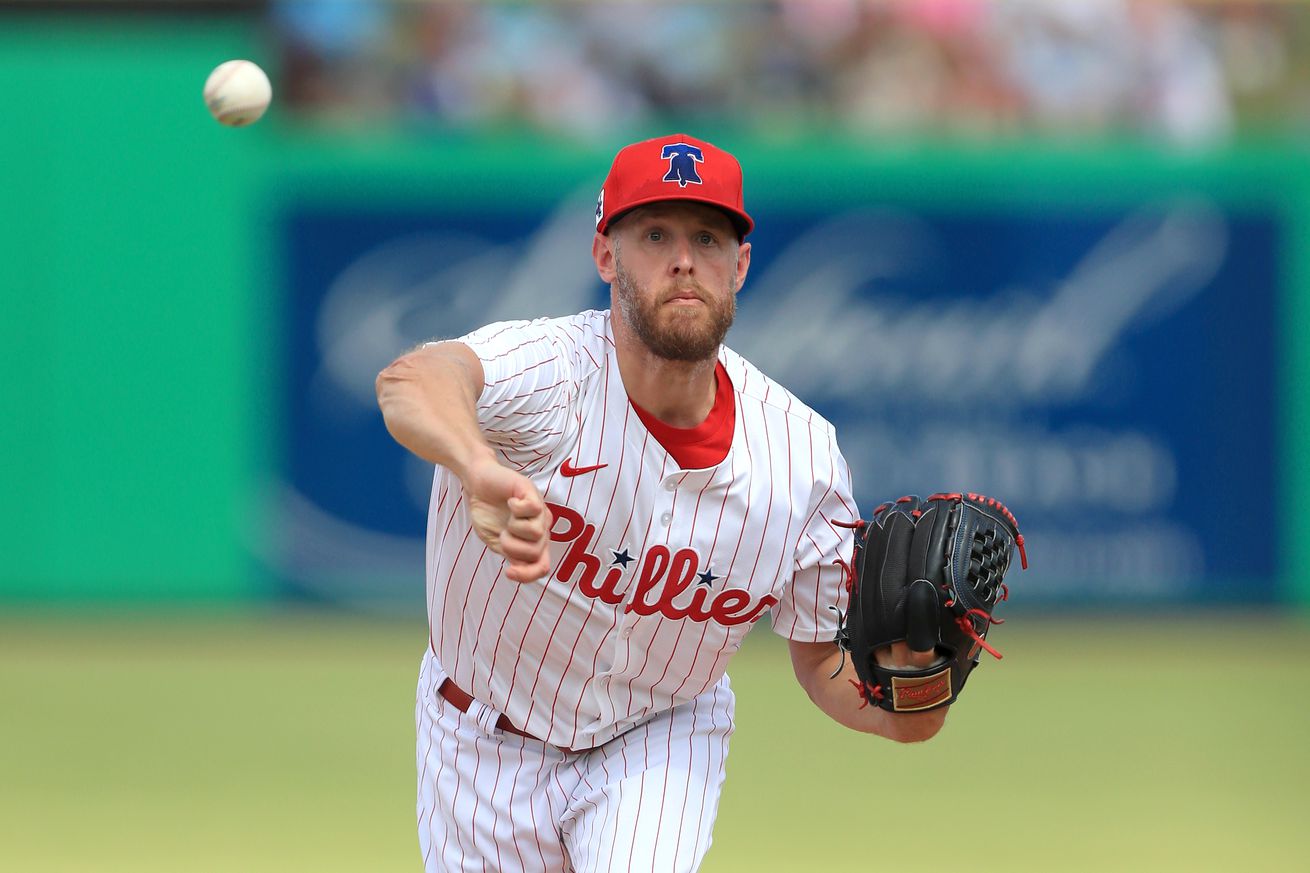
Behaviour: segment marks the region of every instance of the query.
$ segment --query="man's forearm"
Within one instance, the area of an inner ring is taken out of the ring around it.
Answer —
[[[843,661],[842,654],[835,644],[803,644],[793,643],[791,647],[793,664],[797,677],[812,701],[832,719],[845,726],[858,731],[875,734],[899,742],[916,742],[929,739],[939,731],[945,721],[947,707],[920,713],[893,713],[868,704],[857,690],[858,678],[849,657],[836,677],[832,675]]]
[[[398,443],[425,460],[449,468],[462,478],[473,464],[490,456],[491,451],[478,426],[476,404],[481,391],[483,375],[480,363],[470,349],[458,343],[446,343],[417,349],[399,358],[380,373],[376,383],[378,402],[388,431]]]

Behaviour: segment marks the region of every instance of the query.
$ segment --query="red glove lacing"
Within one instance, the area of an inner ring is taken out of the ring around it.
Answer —
[[[843,569],[845,577],[844,587],[848,594],[854,593],[857,582],[854,564],[839,557],[832,562]],[[869,523],[862,519],[857,519],[852,522],[831,521],[832,526],[855,530],[857,539],[861,537],[864,529]]]
[[[869,703],[871,699],[880,701],[884,699],[881,685],[870,685],[865,682],[852,679],[847,680],[854,686],[862,701],[859,709],[865,708]]]
[[[997,619],[984,610],[975,608],[959,612],[961,608],[957,603],[949,586],[941,585],[942,589],[948,598],[942,605],[947,608],[956,608],[957,614],[955,622],[959,628],[974,640],[976,644],[985,650],[999,661],[1004,656],[993,647],[978,633],[972,618],[976,616],[985,620],[988,626],[1005,623],[1003,619]],[[1002,584],[1002,591],[998,603],[1008,598],[1008,588]]]

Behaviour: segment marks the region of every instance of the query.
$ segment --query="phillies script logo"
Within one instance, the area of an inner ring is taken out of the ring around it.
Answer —
[[[717,591],[696,585],[686,606],[676,606],[673,601],[690,589],[698,575],[699,557],[694,550],[686,548],[674,552],[664,545],[655,545],[646,551],[639,564],[635,594],[623,610],[645,616],[659,613],[673,621],[688,618],[700,622],[711,620],[726,626],[755,621],[770,606],[777,603],[777,597],[766,595],[752,605],[749,592],[732,587]],[[624,573],[624,566],[611,566],[602,574],[602,560],[588,551],[596,531],[595,525],[585,521],[579,513],[565,506],[547,503],[555,518],[549,535],[552,542],[571,543],[555,572],[555,578],[569,585],[577,574],[576,586],[586,595],[616,606],[625,599],[617,587]]]

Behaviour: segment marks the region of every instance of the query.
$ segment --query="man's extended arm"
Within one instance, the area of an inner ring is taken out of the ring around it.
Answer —
[[[380,373],[376,382],[377,399],[390,435],[401,445],[423,459],[451,470],[460,480],[468,498],[474,527],[484,543],[507,559],[506,576],[516,582],[530,582],[549,573],[548,535],[552,518],[532,480],[500,464],[479,428],[476,404],[483,388],[484,374],[480,360],[468,346],[454,341],[423,346],[400,357]]]

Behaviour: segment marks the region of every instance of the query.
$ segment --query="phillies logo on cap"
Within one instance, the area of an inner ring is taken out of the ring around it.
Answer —
[[[669,161],[668,171],[663,178],[663,182],[675,182],[684,189],[688,184],[702,184],[702,180],[697,172],[696,164],[704,162],[703,150],[695,146],[681,142],[665,145],[661,152],[661,158]]]

